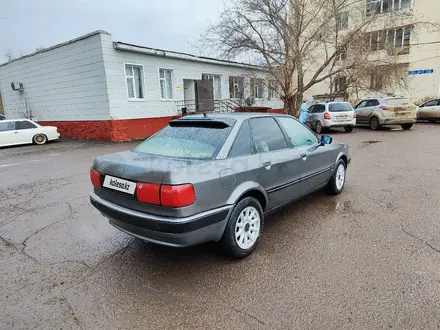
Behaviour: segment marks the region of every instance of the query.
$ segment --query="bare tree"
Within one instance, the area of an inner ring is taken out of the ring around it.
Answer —
[[[15,59],[15,57],[11,49],[9,49],[4,53],[6,54],[4,54],[8,62],[9,62]]]
[[[346,90],[350,85],[353,90],[371,79],[360,79],[359,73],[365,78],[376,72],[378,68],[390,68],[398,64],[394,56],[384,55],[374,59],[371,33],[386,30],[403,22],[405,18],[398,14],[388,14],[385,20],[383,15],[366,14],[363,0],[235,0],[233,4],[224,10],[218,22],[210,26],[203,38],[206,46],[215,48],[221,57],[248,59],[249,63],[260,66],[266,70],[269,79],[274,80],[279,84],[285,111],[296,116],[305,93],[320,84],[326,83],[339,77],[346,77]],[[386,40],[376,37],[376,41],[385,49]],[[328,90],[332,93],[332,82]]]
[[[46,47],[39,45],[41,46],[35,46],[33,50],[33,51],[26,53],[28,52],[22,51],[20,52],[20,56],[18,57],[22,57],[30,54],[34,52],[38,52],[43,51]],[[16,59],[17,58],[10,48],[4,54],[8,62],[10,62]]]

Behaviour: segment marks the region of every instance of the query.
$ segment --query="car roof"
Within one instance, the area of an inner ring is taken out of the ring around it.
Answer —
[[[14,119],[2,120],[2,123],[21,121],[31,121],[31,120],[23,118],[24,119]]]
[[[328,102],[318,102],[311,105],[320,104],[339,104],[341,103],[350,104],[349,102],[345,101],[332,101]]]
[[[247,119],[254,118],[262,117],[285,116],[290,116],[285,114],[273,113],[269,113],[247,112],[237,112],[219,113],[215,113],[198,114],[185,116],[176,120],[185,120],[200,119],[204,118],[208,119],[227,120],[243,121]]]

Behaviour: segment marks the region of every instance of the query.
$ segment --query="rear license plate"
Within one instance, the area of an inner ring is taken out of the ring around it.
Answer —
[[[104,180],[103,187],[115,190],[129,194],[133,195],[135,191],[136,187],[136,183],[107,175],[106,175]]]

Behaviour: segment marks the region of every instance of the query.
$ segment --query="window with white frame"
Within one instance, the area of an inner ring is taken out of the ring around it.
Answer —
[[[269,83],[268,94],[268,98],[272,100],[273,99],[278,99],[280,98],[279,91],[279,85],[277,81],[275,80],[270,80]]]
[[[159,69],[160,90],[161,94],[161,99],[166,100],[172,100],[173,98],[173,70],[169,69]]]
[[[367,16],[383,13],[410,10],[412,7],[412,0],[365,0],[366,8],[366,12]]]
[[[233,76],[229,76],[229,84],[230,98],[233,99],[240,99],[244,97],[244,77]]]
[[[412,28],[412,26],[405,26],[386,30],[369,32],[366,36],[366,40],[369,44],[371,50],[374,51],[382,50],[386,49],[390,55],[405,55],[410,53],[410,43]]]
[[[338,22],[338,29],[340,30],[347,29],[349,26],[349,12],[343,12],[339,14],[337,18]]]
[[[212,80],[213,82],[213,95],[214,99],[218,100],[222,98],[222,92],[221,79],[221,75],[207,74],[202,74],[202,80]]]
[[[255,98],[256,99],[263,99],[264,97],[264,83],[262,79],[251,78],[250,83],[251,93],[251,97]]]
[[[128,99],[135,100],[141,100],[145,99],[144,96],[144,87],[143,70],[143,66],[127,64],[125,66],[125,74],[126,78],[127,90]]]

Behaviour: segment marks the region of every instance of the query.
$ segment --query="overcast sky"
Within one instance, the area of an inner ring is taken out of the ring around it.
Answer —
[[[210,21],[217,21],[220,10],[224,7],[224,0],[26,0],[14,1],[0,0],[0,63],[6,62],[5,52],[10,49],[16,57],[22,52],[30,52],[37,46],[44,46],[48,47],[96,30],[104,30],[111,33],[114,41],[121,41],[145,46],[192,53],[198,55],[199,49],[189,43],[196,44],[200,34]],[[203,55],[211,55],[209,50],[201,50]]]

